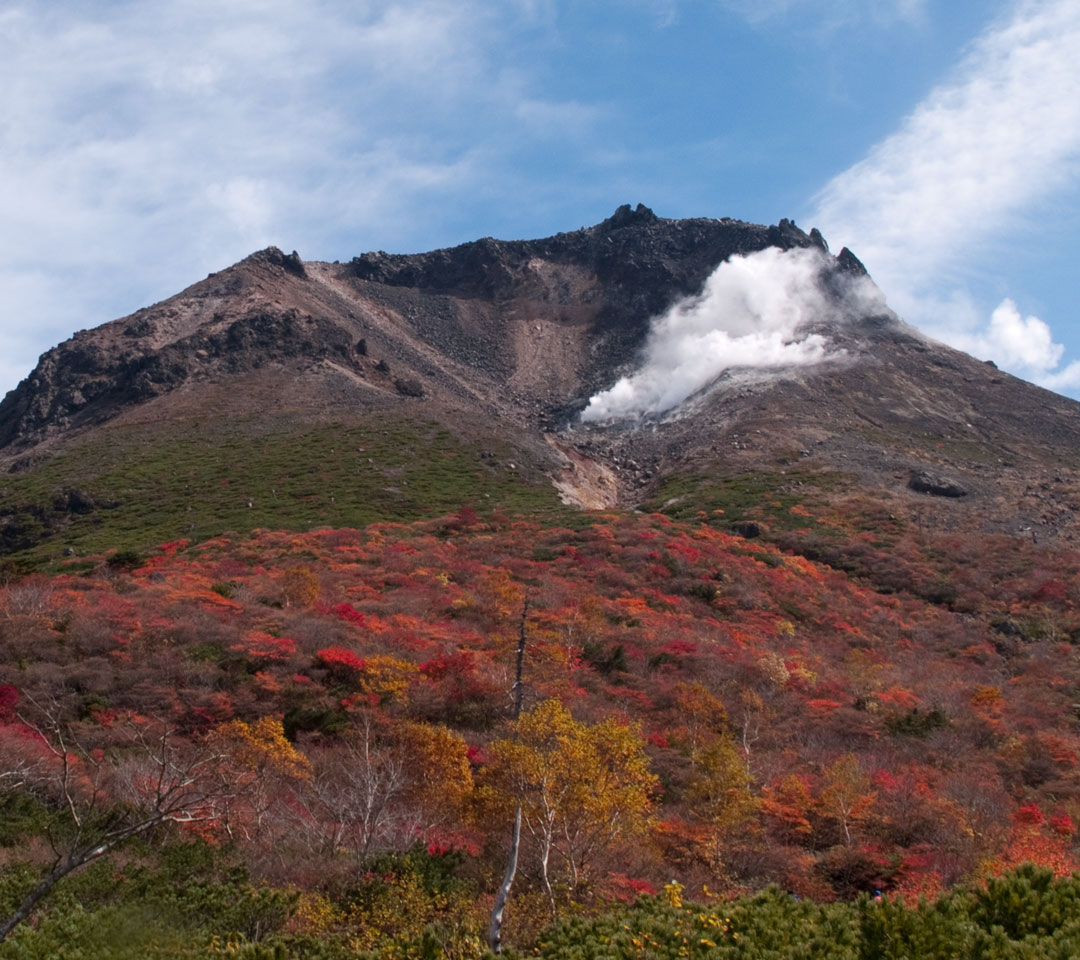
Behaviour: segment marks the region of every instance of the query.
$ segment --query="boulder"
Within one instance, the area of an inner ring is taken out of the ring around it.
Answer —
[[[935,496],[951,498],[960,498],[968,495],[968,491],[955,480],[921,471],[912,474],[908,483],[908,487],[917,492]]]

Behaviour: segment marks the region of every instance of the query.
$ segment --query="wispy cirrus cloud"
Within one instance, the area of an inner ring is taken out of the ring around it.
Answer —
[[[70,333],[157,299],[269,242],[331,259],[375,246],[413,249],[539,221],[561,226],[578,205],[630,201],[655,199],[657,189],[679,198],[687,215],[715,210],[718,170],[735,190],[726,201],[769,188],[761,171],[762,142],[781,143],[771,177],[802,166],[794,126],[785,143],[785,93],[805,80],[800,64],[777,64],[777,75],[751,79],[770,109],[747,111],[738,96],[717,97],[715,84],[737,93],[748,80],[744,60],[717,58],[705,31],[731,29],[731,18],[714,16],[723,1],[612,0],[591,6],[553,0],[10,0],[0,6],[0,149],[0,392],[28,373],[38,353]],[[1005,228],[1010,217],[1066,180],[1075,145],[1076,3],[1043,0],[987,32],[955,74],[862,163],[830,184],[818,199],[818,221],[832,240],[852,244],[911,320],[927,321],[904,304],[944,303],[943,315],[975,337],[985,327],[962,289],[942,283],[962,271],[972,235],[964,218]],[[757,25],[740,33],[755,58],[769,55],[774,36],[829,24],[863,27],[938,21],[927,0],[727,0],[727,8]],[[645,111],[640,95],[652,85],[663,91]],[[1002,346],[1008,338],[986,335],[979,343]]]
[[[827,32],[841,27],[863,24],[882,26],[901,22],[913,24],[923,22],[928,0],[712,0],[721,8],[739,17],[754,26],[774,24],[779,21],[797,18]],[[678,22],[682,9],[688,5],[686,0],[619,0],[622,3],[645,10],[652,14],[658,26],[665,27]]]
[[[1048,325],[1035,316],[1023,317],[1012,300],[1003,301],[988,320],[981,316],[967,287],[966,274],[976,257],[993,244],[995,236],[1021,227],[1026,211],[1071,184],[1080,162],[1080,6],[1073,0],[1027,0],[977,39],[950,79],[932,91],[895,132],[872,149],[867,157],[831,180],[816,198],[811,219],[829,238],[854,247],[901,314],[933,335],[1055,388],[1080,386],[1080,366],[1058,370],[1063,350],[1054,343]]]

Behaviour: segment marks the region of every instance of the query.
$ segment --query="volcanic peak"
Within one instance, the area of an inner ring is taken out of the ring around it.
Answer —
[[[768,227],[730,219],[664,219],[640,204],[622,206],[600,224],[536,240],[482,240],[421,254],[366,253],[346,263],[320,263],[269,247],[159,303],[72,338],[45,353],[33,373],[0,402],[0,463],[19,470],[105,425],[202,423],[220,422],[348,424],[388,417],[443,426],[466,445],[496,436],[519,452],[512,458],[556,479],[566,496],[586,505],[637,504],[663,488],[665,477],[747,474],[790,462],[794,450],[804,465],[898,497],[943,499],[908,487],[910,477],[923,473],[955,482],[971,495],[948,500],[949,522],[1066,534],[1072,527],[1070,472],[1080,465],[1080,406],[921,336],[890,312],[856,256],[845,248],[834,258],[819,231],[806,234],[788,219]],[[768,250],[819,252],[825,310],[810,332],[827,337],[837,361],[766,371],[729,367],[673,412],[649,419],[582,425],[577,417],[591,398],[639,368],[653,320],[685,298],[698,296],[719,264]],[[1023,501],[1022,491],[1044,474],[1064,484],[1052,510]]]
[[[679,298],[698,292],[713,269],[726,258],[775,246],[784,250],[816,243],[787,219],[772,228],[729,219],[664,220],[642,205],[621,207],[601,224],[537,240],[500,241],[489,238],[413,256],[367,253],[346,264],[304,263],[298,255],[269,247],[162,302],[74,337],[45,353],[32,374],[0,402],[0,450],[28,449],[46,438],[107,421],[138,405],[198,382],[274,366],[295,378],[304,367],[332,365],[364,389],[366,404],[388,389],[399,396],[450,395],[465,403],[501,399],[551,412],[569,410],[612,380],[616,369],[632,364],[652,318]],[[378,377],[390,365],[405,376]]]

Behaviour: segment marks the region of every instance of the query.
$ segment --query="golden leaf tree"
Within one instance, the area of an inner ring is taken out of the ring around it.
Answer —
[[[824,771],[824,783],[821,795],[821,803],[825,810],[839,821],[844,835],[846,845],[851,846],[853,842],[851,829],[854,824],[864,819],[873,806],[876,795],[871,789],[871,780],[864,772],[858,757],[851,753],[845,753]]]
[[[656,779],[651,772],[639,729],[608,718],[594,725],[578,722],[557,699],[545,700],[517,720],[512,736],[491,743],[491,762],[486,773],[487,799],[507,808],[521,806],[523,823],[532,842],[539,879],[555,912],[555,897],[551,881],[553,858],[561,862],[567,884],[572,888],[585,878],[598,855],[615,842],[645,830],[651,814]]]
[[[687,793],[697,815],[706,825],[707,848],[706,853],[713,869],[719,871],[722,865],[724,846],[745,833],[747,827],[755,819],[758,803],[751,791],[751,779],[740,751],[733,739],[728,736],[718,736],[698,751],[695,760],[695,772]]]

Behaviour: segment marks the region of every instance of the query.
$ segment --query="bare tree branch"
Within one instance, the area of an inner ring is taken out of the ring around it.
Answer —
[[[94,747],[83,739],[77,726],[64,720],[58,704],[42,704],[27,697],[37,716],[18,715],[26,728],[36,735],[31,745],[40,749],[41,759],[36,763],[24,758],[10,773],[15,773],[10,789],[31,789],[58,814],[48,837],[56,855],[53,863],[12,914],[0,924],[0,942],[25,919],[66,875],[164,824],[224,820],[239,789],[230,777],[226,754],[209,744],[181,740],[165,721],[134,717],[97,732],[105,745]]]

